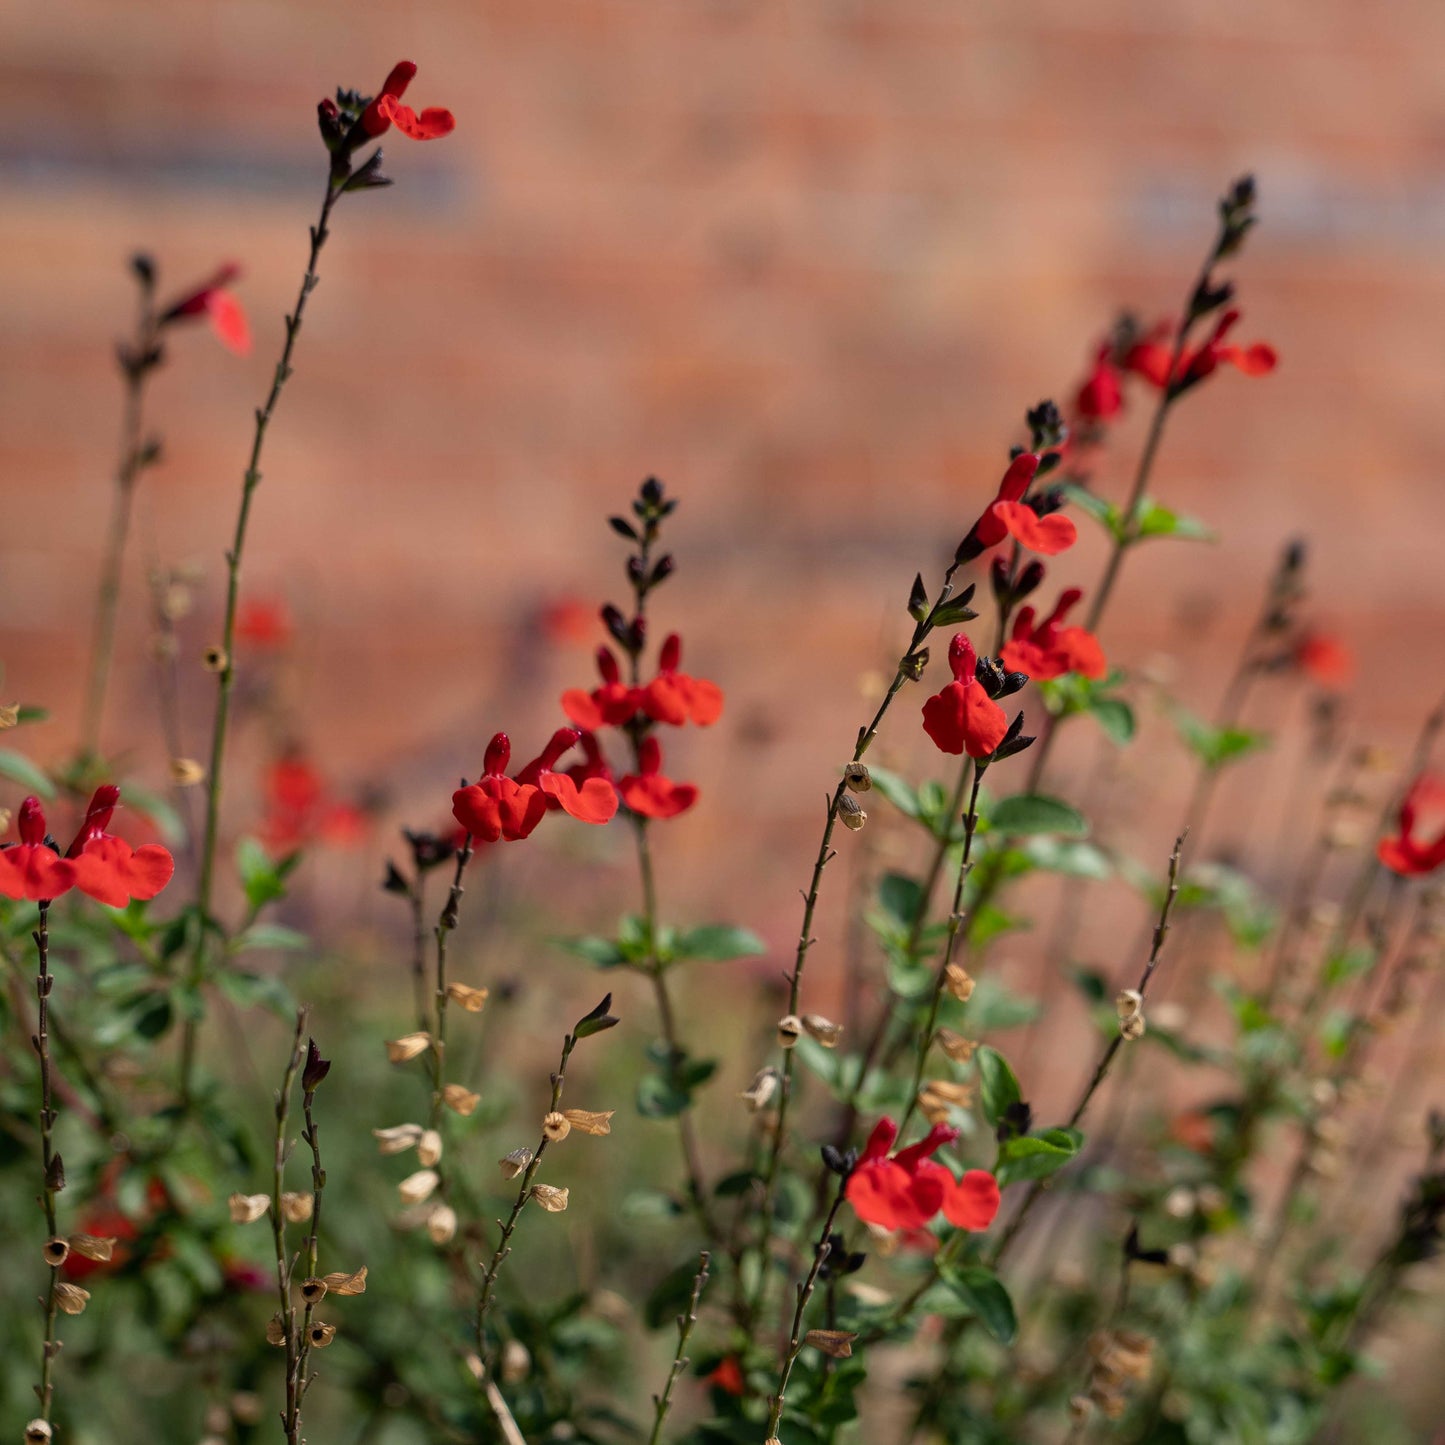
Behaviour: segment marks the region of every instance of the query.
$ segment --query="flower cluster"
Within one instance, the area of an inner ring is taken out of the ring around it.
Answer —
[[[1050,680],[1072,671],[1093,680],[1104,678],[1106,671],[1105,657],[1097,638],[1083,627],[1063,625],[1066,614],[1081,600],[1082,592],[1077,587],[1062,591],[1052,612],[1036,624],[1034,607],[1025,605],[1016,615],[1009,640],[1000,651],[999,660],[1008,671],[1025,673],[1034,681]]]
[[[861,1221],[884,1229],[907,1231],[924,1228],[941,1212],[952,1225],[971,1232],[987,1229],[997,1215],[1001,1192],[994,1176],[986,1170],[969,1170],[959,1179],[929,1156],[959,1137],[957,1128],[935,1124],[921,1141],[890,1155],[899,1130],[893,1119],[884,1116],[875,1126],[845,1186],[845,1195]]]
[[[20,842],[0,850],[0,895],[39,902],[52,900],[75,888],[111,907],[125,907],[134,899],[147,900],[156,896],[167,884],[174,873],[174,859],[161,845],[147,844],[137,849],[107,831],[121,794],[115,785],[103,785],[94,793],[80,828],[63,858],[47,836],[46,818],[39,799],[27,796],[19,809],[18,826]]]
[[[1399,807],[1396,833],[1381,839],[1377,846],[1377,857],[1385,867],[1402,876],[1419,876],[1431,873],[1445,864],[1445,779],[1433,774],[1421,774],[1411,785]]]
[[[549,810],[560,810],[588,824],[606,824],[617,811],[617,795],[609,779],[587,762],[563,773],[554,767],[564,753],[576,745],[582,735],[576,729],[566,728],[556,731],[544,750],[513,777],[506,776],[511,756],[511,743],[505,732],[494,735],[485,752],[483,774],[475,783],[461,787],[453,795],[453,817],[471,836],[484,842],[517,841],[528,837]]]

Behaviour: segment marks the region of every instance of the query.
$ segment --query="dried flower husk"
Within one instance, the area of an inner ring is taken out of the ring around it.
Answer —
[[[82,1257],[95,1262],[107,1263],[112,1260],[117,1238],[112,1236],[96,1236],[84,1233],[73,1233],[68,1241],[71,1250]]]
[[[271,1202],[270,1196],[265,1194],[249,1194],[235,1193],[228,1197],[228,1205],[230,1217],[233,1223],[244,1224],[254,1222],[262,1217],[268,1212]]]
[[[849,793],[845,792],[838,799],[837,816],[850,831],[859,831],[866,825],[868,814]]]
[[[398,1191],[404,1204],[418,1204],[427,1199],[436,1189],[440,1181],[438,1173],[431,1169],[421,1169],[406,1177],[398,1186]]]
[[[415,1147],[419,1142],[424,1131],[421,1125],[412,1123],[406,1123],[381,1129],[372,1129],[373,1136],[377,1139],[379,1153],[384,1156],[396,1154]]]
[[[777,1025],[777,1037],[779,1045],[785,1049],[790,1049],[795,1046],[803,1031],[803,1022],[796,1015],[790,1014],[780,1019]]]
[[[313,1306],[321,1301],[327,1293],[327,1286],[324,1280],[316,1277],[309,1277],[300,1284],[299,1291],[303,1301],[308,1305]]]
[[[439,1246],[450,1242],[455,1236],[458,1225],[458,1218],[456,1212],[450,1205],[439,1204],[429,1214],[426,1221],[426,1230],[432,1242]]]
[[[480,1094],[468,1090],[460,1084],[453,1083],[443,1086],[443,1100],[446,1106],[465,1118],[472,1114],[480,1100]]]
[[[386,1042],[386,1047],[389,1061],[394,1064],[405,1063],[417,1057],[432,1046],[432,1037],[427,1031],[416,1031]]]
[[[314,1209],[314,1196],[310,1193],[287,1191],[281,1194],[280,1201],[282,1215],[290,1223],[303,1223],[311,1219]]]
[[[951,1029],[944,1027],[937,1030],[936,1043],[951,1061],[958,1063],[966,1063],[970,1061],[977,1046],[976,1041],[967,1038]]]
[[[309,1329],[308,1335],[309,1343],[313,1348],[320,1349],[327,1347],[333,1342],[336,1334],[336,1326],[318,1321],[314,1321]]]
[[[502,1383],[509,1384],[518,1383],[530,1373],[532,1361],[530,1352],[519,1340],[511,1339],[503,1345],[500,1357],[498,1374]]]
[[[572,1127],[582,1133],[593,1136],[602,1136],[609,1135],[611,1131],[611,1120],[615,1111],[590,1111],[579,1109],[568,1109],[563,1111],[563,1116]]]
[[[278,1314],[272,1316],[268,1321],[265,1332],[265,1338],[269,1344],[280,1347],[286,1344],[285,1326],[282,1317]]]
[[[958,965],[950,963],[945,968],[945,988],[950,995],[960,1002],[968,1002],[974,992],[975,982],[965,969]]]
[[[518,1177],[530,1164],[533,1158],[533,1151],[529,1148],[524,1147],[512,1150],[498,1161],[504,1177],[509,1179]]]
[[[71,1247],[68,1241],[59,1237],[55,1237],[48,1240],[43,1247],[43,1256],[46,1264],[53,1268],[57,1268],[63,1264],[69,1255]]]
[[[844,1029],[843,1025],[835,1023],[824,1016],[816,1014],[809,1014],[802,1017],[801,1022],[804,1029],[822,1047],[830,1049],[835,1047]]]
[[[815,1348],[831,1358],[842,1359],[852,1357],[852,1343],[857,1337],[854,1332],[826,1329],[815,1329],[807,1332],[804,1339],[804,1344]]]
[[[776,1068],[766,1067],[755,1075],[748,1089],[741,1092],[740,1097],[747,1101],[752,1112],[756,1113],[767,1107],[777,1091],[781,1079]]]
[[[968,1107],[972,1099],[972,1088],[967,1084],[946,1080],[933,1080],[925,1084],[918,1094],[918,1106],[930,1124],[942,1124],[947,1122],[950,1114],[954,1110]]]
[[[83,1312],[90,1298],[90,1293],[82,1287],[63,1281],[55,1284],[55,1301],[59,1309],[68,1315],[78,1315]]]
[[[484,987],[475,987],[456,982],[449,982],[446,987],[446,993],[449,999],[467,1011],[475,1013],[482,1010],[489,996],[489,990]]]
[[[851,762],[845,765],[844,774],[846,784],[849,789],[856,793],[862,793],[870,790],[872,786],[871,774],[866,764],[859,762]]]
[[[344,1297],[359,1295],[365,1292],[368,1271],[368,1267],[364,1265],[353,1273],[339,1272],[331,1272],[322,1277],[322,1282],[331,1294]]]
[[[561,1113],[554,1110],[545,1115],[542,1124],[542,1134],[550,1142],[560,1142],[565,1139],[571,1130],[571,1122]]]
[[[541,1208],[548,1212],[559,1213],[567,1210],[569,1199],[569,1190],[545,1184],[537,1184],[532,1187],[531,1196]]]
[[[1142,1037],[1146,1031],[1146,1023],[1143,1014],[1139,1012],[1121,1020],[1120,1025],[1121,1036],[1128,1041],[1133,1041]]]
[[[1142,1006],[1143,997],[1140,991],[1135,989],[1125,989],[1120,991],[1116,997],[1116,1012],[1119,1019],[1123,1020],[1134,1016],[1139,1013]]]
[[[421,1135],[417,1143],[418,1162],[429,1169],[440,1161],[443,1151],[443,1145],[440,1133],[434,1129],[427,1129]]]
[[[202,656],[203,665],[206,670],[213,673],[222,673],[229,664],[228,654],[222,646],[211,646],[206,648]]]
[[[44,1445],[52,1439],[53,1431],[49,1422],[37,1417],[27,1423],[24,1433],[24,1439],[28,1445]]]

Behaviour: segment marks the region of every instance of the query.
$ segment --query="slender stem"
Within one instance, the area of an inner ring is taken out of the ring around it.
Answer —
[[[46,1220],[47,1241],[57,1237],[56,1195],[65,1187],[64,1163],[54,1148],[53,1131],[57,1116],[53,1103],[53,1068],[49,1047],[49,1001],[53,980],[49,970],[48,900],[40,901],[38,926],[34,934],[38,963],[36,982],[37,1002],[37,1031],[32,1040],[39,1062],[41,1091],[40,1124],[43,1169],[41,1198]],[[37,1391],[43,1420],[50,1422],[53,1402],[53,1362],[60,1348],[57,1332],[60,1265],[51,1265],[44,1307],[44,1335],[42,1345],[41,1378]]]
[[[439,1131],[445,1117],[444,1102],[446,1033],[449,998],[447,986],[447,945],[449,936],[458,924],[460,903],[464,893],[464,871],[473,851],[471,834],[467,834],[463,846],[457,852],[453,877],[447,901],[434,929],[436,963],[434,997],[435,1026],[430,1061],[433,1084],[428,1127]],[[425,1014],[421,1026],[426,1029]],[[420,899],[420,883],[416,895]]]
[[[275,1107],[276,1126],[274,1141],[272,1192],[270,1212],[276,1263],[276,1275],[285,1358],[285,1409],[282,1417],[288,1445],[300,1445],[301,1434],[299,1375],[300,1349],[292,1291],[293,1260],[288,1253],[282,1196],[285,1191],[285,1168],[290,1149],[288,1134],[291,1098],[305,1052],[304,1042],[307,1012],[303,1007],[297,1013],[291,1052]]]
[[[416,880],[407,894],[412,916],[412,965],[414,1000],[418,1029],[428,1031],[431,1025],[428,1003],[425,973],[427,933],[425,917],[425,871],[419,871]]]
[[[302,1135],[311,1152],[312,1201],[307,1238],[304,1243],[305,1255],[305,1279],[317,1278],[319,1264],[319,1229],[326,1176],[321,1160],[318,1126],[313,1113],[314,1089],[303,1089],[303,1113],[305,1125]],[[305,1304],[298,1342],[296,1380],[298,1409],[311,1383],[307,1370],[312,1347],[311,1331],[315,1302],[308,1299]]]
[[[677,1318],[678,1340],[672,1364],[662,1394],[653,1397],[655,1417],[648,1445],[659,1445],[675,1385],[689,1363],[686,1353],[686,1347],[697,1318],[700,1299],[709,1278],[710,1254],[704,1250],[700,1255],[700,1262],[686,1310]]]
[[[835,1220],[844,1199],[845,1177],[840,1180],[830,1209],[815,1245],[811,1267],[807,1276],[797,1287],[796,1300],[789,1340],[781,1362],[778,1389],[772,1398],[767,1433],[768,1439],[777,1437],[785,1402],[785,1396],[793,1368],[806,1338],[803,1326],[805,1311],[815,1289],[820,1273],[831,1253],[830,1238]]]
[[[195,938],[189,967],[189,985],[198,991],[205,978],[222,792],[222,777],[231,698],[235,678],[234,645],[242,560],[254,493],[262,478],[260,465],[269,425],[286,383],[293,372],[291,358],[308,299],[319,280],[317,269],[320,253],[329,235],[328,223],[332,209],[344,190],[334,173],[330,173],[318,220],[310,231],[310,254],[293,312],[285,318],[285,340],[266,401],[256,413],[252,445],[244,477],[233,542],[227,554],[228,581],[217,678],[218,686],[207,777],[206,816],[200,859],[196,905]],[[189,1013],[183,1029],[180,1072],[180,1100],[183,1114],[192,1105],[198,1020]]]

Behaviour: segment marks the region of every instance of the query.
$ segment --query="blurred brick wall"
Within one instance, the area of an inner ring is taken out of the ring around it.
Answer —
[[[1183,655],[1182,693],[1209,708],[1276,549],[1295,530],[1313,538],[1320,614],[1370,654],[1368,727],[1401,745],[1440,677],[1445,258],[1445,12],[1436,6],[1111,0],[1089,4],[823,3],[284,5],[245,0],[57,0],[0,7],[0,72],[10,112],[1,140],[0,359],[0,641],[7,694],[51,702],[58,719],[36,743],[58,753],[72,737],[119,408],[109,346],[130,319],[126,255],[147,247],[176,287],[237,258],[258,347],[240,363],[199,334],[178,336],[150,407],[167,459],[146,481],[108,738],[162,772],[140,614],[143,551],[207,566],[202,606],[183,626],[191,659],[215,636],[221,567],[250,428],[300,271],[325,163],[311,120],[316,99],[339,81],[372,89],[400,54],[418,60],[417,100],[453,107],[459,130],[441,145],[387,144],[396,188],[343,204],[267,455],[247,564],[247,588],[287,599],[302,629],[288,694],[298,729],[342,782],[440,798],[497,725],[529,738],[551,725],[554,692],[589,672],[585,648],[549,659],[532,623],[549,597],[617,593],[619,550],[599,522],[654,471],[685,499],[671,538],[681,571],[660,596],[661,621],[684,628],[696,669],[725,683],[731,709],[714,742],[682,741],[679,768],[707,788],[707,803],[673,835],[699,864],[696,891],[785,924],[820,793],[860,711],[859,677],[894,655],[909,578],[940,560],[991,490],[1025,404],[1068,389],[1119,302],[1156,314],[1176,306],[1211,229],[1213,197],[1235,172],[1258,172],[1264,219],[1238,269],[1248,336],[1274,340],[1284,365],[1269,381],[1223,375],[1179,413],[1156,490],[1223,529],[1222,546],[1160,546],[1131,561],[1104,639],[1126,665],[1169,647]],[[199,753],[210,686],[191,666],[188,722]],[[1058,569],[1060,581],[1096,577],[1100,548],[1091,540]],[[759,888],[756,851],[776,846],[798,865]],[[1140,439],[1134,423],[1101,484],[1122,488]],[[1288,748],[1256,766],[1249,789],[1274,787]],[[1139,845],[1161,853],[1176,817],[1164,809]]]

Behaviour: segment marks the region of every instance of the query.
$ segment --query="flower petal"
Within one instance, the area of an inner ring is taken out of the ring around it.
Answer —
[[[974,1231],[987,1229],[997,1215],[1000,1202],[1000,1189],[992,1173],[982,1170],[969,1170],[957,1181],[950,1181],[943,1194],[942,1209],[945,1217],[958,1228]]]
[[[1023,502],[996,502],[991,510],[994,516],[1021,545],[1043,555],[1056,555],[1072,547],[1077,540],[1077,528],[1071,519],[1057,512],[1041,517]]]

